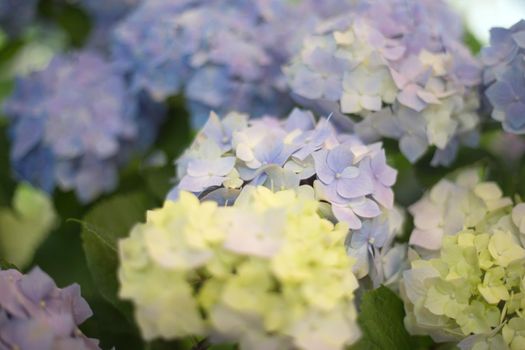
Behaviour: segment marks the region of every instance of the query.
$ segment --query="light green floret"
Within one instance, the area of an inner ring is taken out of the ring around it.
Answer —
[[[358,285],[352,270],[353,260],[346,255],[344,241],[348,228],[342,224],[334,225],[318,215],[318,204],[311,189],[302,188],[274,193],[263,187],[247,187],[232,207],[219,207],[213,202],[200,202],[194,195],[183,192],[177,202],[166,201],[163,208],[149,212],[146,223],[137,225],[128,238],[121,241],[119,246],[121,265],[119,270],[120,296],[133,302],[137,321],[145,339],[161,338],[170,339],[191,336],[207,336],[213,341],[238,342],[241,349],[313,349],[339,350],[352,343],[359,337],[354,300],[354,292]]]
[[[525,256],[523,226],[524,203],[512,208],[502,209],[489,215],[473,227],[464,229],[455,235],[444,236],[441,249],[437,257],[425,260],[418,257],[411,262],[411,269],[406,271],[403,276],[402,291],[407,313],[404,324],[412,334],[429,335],[436,341],[460,341],[459,347],[463,349],[525,349]]]

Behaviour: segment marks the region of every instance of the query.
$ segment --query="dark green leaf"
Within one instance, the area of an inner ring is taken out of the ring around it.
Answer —
[[[434,149],[432,149],[420,160],[413,167],[418,180],[425,188],[430,188],[443,178],[457,170],[469,167],[481,167],[494,166],[495,157],[485,150],[464,147],[459,150],[457,157],[449,167],[431,165],[431,159],[434,153]]]
[[[70,44],[75,47],[82,47],[89,35],[91,30],[91,25],[89,17],[82,9],[69,2],[63,1],[41,0],[39,4],[39,12],[41,16],[57,23],[69,37]]]
[[[3,136],[0,136],[0,206],[9,206],[11,205],[15,187],[15,183],[11,175],[10,165],[9,148],[10,150],[8,139],[5,135],[7,135],[7,126],[4,119],[3,121],[0,116],[0,134]]]
[[[191,143],[193,136],[190,124],[190,118],[188,113],[184,107],[184,100],[180,97],[173,97],[168,100],[168,116],[166,121],[162,127],[155,148],[163,150],[166,154],[170,162],[181,154],[184,149]],[[172,164],[169,165],[173,168]]]
[[[145,173],[144,177],[147,185],[152,194],[158,199],[162,201],[166,198],[166,196],[170,189],[174,186],[172,181],[175,176],[175,166],[171,165],[167,167],[155,168],[148,169]]]
[[[363,333],[361,340],[350,349],[355,350],[391,350],[424,349],[429,345],[425,342],[426,338],[416,337],[411,337],[404,327],[403,321],[405,314],[402,301],[388,288],[383,286],[378,289],[366,292],[363,296],[358,320]]]
[[[118,261],[118,254],[117,243],[120,238],[126,237],[134,224],[144,221],[146,211],[154,206],[154,202],[148,195],[139,192],[129,194],[117,195],[101,202],[90,210],[81,223],[83,227],[82,234],[83,246],[89,268],[95,284],[103,296],[129,317],[130,313],[130,305],[118,299],[118,281],[117,277]]]

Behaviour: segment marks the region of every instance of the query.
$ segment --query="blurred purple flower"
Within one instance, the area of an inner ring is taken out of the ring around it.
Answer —
[[[0,348],[32,350],[76,349],[93,350],[99,349],[97,340],[86,338],[77,327],[92,315],[92,312],[85,300],[80,296],[80,287],[75,284],[63,289],[59,289],[51,278],[37,267],[24,276],[16,270],[0,270]]]
[[[482,59],[485,66],[484,74],[485,94],[492,108],[492,118],[502,123],[503,129],[508,132],[516,134],[525,134],[525,20],[521,20],[509,29],[499,28],[492,28],[491,33],[490,46],[482,50]]]
[[[239,0],[225,1],[180,0],[176,1],[145,1],[116,28],[112,47],[115,60],[130,76],[134,91],[146,90],[155,100],[163,100],[169,96],[181,93],[185,95],[194,127],[201,127],[212,110],[223,116],[232,111],[247,113],[254,117],[269,115],[281,115],[291,110],[292,104],[281,67],[299,47],[305,35],[313,31],[320,18],[337,14],[343,9],[351,8],[352,0],[320,2],[311,0],[298,2],[286,2],[270,0],[243,1]]]
[[[493,118],[502,122],[505,131],[516,133],[525,133],[525,72],[515,67],[511,67],[493,84],[487,89],[486,94],[490,103],[494,106]]]

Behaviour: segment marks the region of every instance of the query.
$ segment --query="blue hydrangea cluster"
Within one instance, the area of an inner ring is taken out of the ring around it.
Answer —
[[[502,123],[503,129],[507,132],[517,134],[525,134],[525,19],[508,28],[491,28],[490,46],[483,49],[481,55],[484,66],[483,83],[486,88],[485,94],[492,107],[492,118]]]
[[[82,6],[86,8],[96,19],[107,19],[116,20],[120,19],[128,13],[139,4],[143,0],[107,0],[103,1],[93,0],[81,0]]]
[[[87,338],[77,327],[93,315],[89,306],[80,293],[80,287],[75,284],[60,290],[51,278],[37,267],[30,271],[26,276],[14,269],[6,270],[0,270],[0,349],[5,350],[19,349],[24,350],[64,350],[68,349],[83,350],[96,350],[100,349],[96,340]]]
[[[92,19],[92,23],[91,36],[89,45],[101,48],[107,47],[110,42],[111,32],[116,24],[121,20],[136,7],[137,7],[142,0],[81,0],[80,3],[83,8],[88,12]]]
[[[290,111],[292,104],[281,68],[299,46],[305,34],[312,31],[320,15],[332,15],[344,8],[349,8],[352,1],[335,1],[321,2],[311,0],[305,1],[257,1],[227,0],[209,1],[195,0],[161,1],[145,1],[115,29],[113,51],[116,62],[131,75],[132,86],[135,91],[145,90],[157,100],[162,100],[169,96],[180,93],[185,95],[188,107],[193,117],[194,126],[200,127],[204,124],[211,109],[221,114],[233,111],[245,112],[255,117],[266,114],[281,115]]]
[[[20,33],[34,18],[36,11],[38,0],[26,0],[22,1],[18,0],[2,0],[0,3],[0,28],[10,36],[14,36]]]
[[[57,56],[46,69],[17,80],[13,93],[6,101],[4,109],[11,122],[10,130],[12,167],[18,179],[27,181],[39,188],[51,193],[57,186],[64,191],[74,190],[79,200],[84,203],[91,201],[100,195],[111,191],[116,187],[118,180],[118,168],[125,163],[134,152],[140,150],[153,141],[161,117],[160,108],[150,107],[149,102],[129,93],[125,81],[112,66],[97,54],[89,52]],[[143,117],[139,111],[147,106],[150,113]]]
[[[480,80],[480,66],[461,42],[461,22],[442,1],[388,0],[364,3],[356,10],[325,22],[314,35],[305,40],[302,49],[285,69],[288,81],[297,102],[324,113],[333,113],[336,120],[342,120],[366,141],[374,141],[384,137],[398,139],[403,154],[412,162],[418,160],[431,144],[438,148],[432,163],[446,164],[451,162],[460,141],[475,142],[475,129],[479,122],[477,113],[478,101],[475,88]]]

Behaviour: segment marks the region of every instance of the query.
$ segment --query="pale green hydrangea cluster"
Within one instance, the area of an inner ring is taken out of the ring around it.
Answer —
[[[354,292],[359,285],[352,271],[353,259],[347,256],[343,244],[349,228],[344,224],[335,225],[318,215],[319,205],[310,186],[275,193],[266,188],[247,186],[232,206],[222,206],[210,201],[200,202],[195,195],[182,191],[177,201],[166,201],[163,208],[148,212],[146,223],[135,226],[129,237],[119,242],[120,262],[119,277],[121,285],[120,296],[133,302],[137,321],[146,340],[161,337],[167,339],[191,336],[206,336],[213,342],[237,342],[241,349],[286,349],[337,350],[355,342],[360,336],[354,302]]]
[[[410,238],[410,244],[416,247],[420,253],[424,250],[434,252],[439,250],[444,236],[456,234],[464,228],[475,226],[489,215],[507,206],[512,205],[512,199],[503,196],[503,193],[497,184],[493,182],[483,181],[481,169],[473,168],[461,171],[452,179],[442,179],[417,202],[409,208],[409,212],[414,218],[414,229]]]
[[[514,206],[511,205],[488,213],[474,225],[466,226],[454,235],[444,235],[438,257],[423,260],[415,252],[411,264],[411,269],[404,272],[401,287],[406,313],[405,324],[410,333],[420,335],[429,335],[436,341],[459,341],[458,346],[462,349],[485,350],[525,349],[525,203]]]

